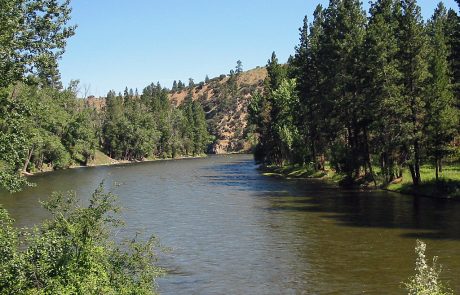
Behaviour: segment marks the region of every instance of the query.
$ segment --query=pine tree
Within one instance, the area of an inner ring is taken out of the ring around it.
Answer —
[[[178,88],[178,85],[176,80],[174,80],[173,83],[171,91],[173,92],[177,92]]]
[[[453,9],[449,9],[447,17],[447,23],[445,27],[445,34],[447,41],[449,53],[448,57],[452,79],[453,88],[456,99],[456,107],[460,110],[460,17]]]
[[[184,83],[180,80],[178,82],[178,91],[182,91],[185,87]]]
[[[428,154],[434,161],[436,172],[436,180],[439,180],[439,173],[442,169],[441,160],[449,153],[448,146],[449,142],[453,139],[455,132],[455,128],[459,124],[456,112],[453,107],[453,96],[449,73],[449,65],[448,61],[449,53],[446,40],[445,29],[448,23],[448,18],[446,9],[442,3],[439,3],[429,24],[430,42],[430,63],[429,67],[431,75],[429,82],[428,94],[425,102],[426,116],[424,133],[427,143]]]
[[[278,89],[282,82],[282,81],[286,79],[286,72],[282,65],[279,64],[275,52],[273,52],[271,57],[267,63],[267,76],[264,82],[264,88],[263,93],[255,93],[248,107],[248,111],[250,116],[249,120],[256,125],[256,129],[259,135],[259,143],[256,147],[255,154],[255,158],[257,162],[261,162],[267,164],[279,164],[283,161],[282,156],[282,152],[280,148],[280,139],[277,132],[274,121],[277,117],[279,113],[279,109],[275,107],[273,93]]]
[[[365,60],[367,77],[365,78],[366,88],[365,95],[366,99],[365,103],[368,110],[365,118],[371,122],[370,128],[373,135],[374,139],[370,139],[375,147],[379,147],[374,151],[379,153],[381,170],[385,182],[389,182],[398,176],[399,170],[397,170],[399,145],[397,138],[400,133],[400,125],[399,121],[401,106],[401,89],[400,85],[401,75],[397,58],[399,50],[397,36],[399,25],[399,18],[400,8],[397,0],[378,0],[370,7],[370,16],[366,34],[365,51]]]
[[[324,10],[322,6],[318,5],[313,13],[314,19],[310,31],[309,41],[310,43],[310,54],[308,75],[310,80],[310,89],[309,94],[310,106],[310,120],[309,135],[311,143],[311,157],[315,164],[315,169],[322,170],[325,168],[325,160],[324,155],[326,151],[325,133],[324,122],[324,118],[328,115],[323,104],[327,102],[321,89],[321,87],[324,76],[320,69],[323,62],[320,53],[322,36],[324,32]]]
[[[277,89],[280,85],[282,80],[286,78],[286,72],[282,65],[278,63],[278,59],[275,52],[273,52],[270,59],[267,62],[267,66],[266,66],[268,74],[267,78],[266,79],[266,88],[272,91]]]
[[[193,89],[191,88],[195,87],[194,79],[190,78],[189,77],[189,81],[188,85],[189,89]]]
[[[239,60],[238,59],[237,64],[235,68],[235,72],[237,75],[243,72],[243,66],[241,60]]]
[[[303,139],[306,149],[301,152],[306,154],[309,153],[312,155],[305,155],[302,162],[307,162],[315,161],[316,157],[315,152],[312,125],[314,107],[311,93],[312,83],[310,64],[311,54],[310,50],[308,17],[304,16],[303,25],[299,30],[300,35],[299,44],[295,49],[295,55],[289,63],[289,68],[294,68],[289,75],[297,80],[297,89],[299,96],[300,108],[295,112],[296,124]]]
[[[328,62],[320,65],[320,71],[323,78],[321,84],[321,92],[327,100],[321,104],[325,114],[329,115],[324,119],[329,141],[332,142],[334,158],[332,162],[336,169],[347,173],[350,179],[353,173],[359,177],[360,167],[366,165],[365,137],[362,133],[366,133],[367,124],[362,113],[363,109],[362,84],[362,50],[364,41],[366,18],[360,2],[356,0],[331,0],[325,12],[324,26],[324,32],[321,36],[319,56],[322,61],[327,60]]]
[[[426,87],[429,77],[428,64],[427,37],[421,14],[420,9],[415,0],[402,0],[402,14],[400,22],[399,46],[400,50],[399,57],[403,88],[402,92],[403,98],[403,103],[400,107],[406,112],[402,119],[402,125],[406,127],[403,137],[404,150],[414,185],[418,186],[421,182],[420,169],[421,157],[422,124],[424,116],[424,102],[427,91]]]
[[[201,105],[197,100],[192,103],[194,130],[194,154],[202,154],[206,152],[206,148],[209,142],[209,134],[207,130],[207,126],[204,111]]]

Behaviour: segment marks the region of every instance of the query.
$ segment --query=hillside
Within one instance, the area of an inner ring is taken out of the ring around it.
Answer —
[[[194,100],[198,100],[202,105],[206,113],[209,131],[215,138],[209,152],[217,154],[248,151],[252,148],[248,138],[247,122],[248,118],[247,107],[251,97],[256,90],[261,90],[267,73],[265,68],[259,67],[233,76],[227,76],[223,75],[209,80],[206,84],[203,82],[196,85],[191,91],[188,87],[180,91],[170,93],[170,100],[176,105],[182,104],[184,100],[191,97]]]
[[[198,100],[202,106],[206,114],[206,119],[209,131],[214,136],[213,141],[209,148],[208,152],[217,154],[246,152],[251,150],[250,135],[247,126],[248,117],[247,108],[249,102],[254,92],[262,90],[264,80],[267,74],[266,68],[259,67],[239,74],[229,75],[223,75],[211,79],[206,83],[202,82],[197,84],[191,89],[187,87],[180,91],[169,91],[169,99],[174,105],[179,106],[187,99]],[[102,111],[106,103],[105,98],[98,98],[91,96],[84,100],[87,107],[95,108],[98,111]]]

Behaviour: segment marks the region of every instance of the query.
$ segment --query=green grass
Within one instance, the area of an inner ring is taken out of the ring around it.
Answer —
[[[114,161],[114,160],[106,155],[102,152],[100,151],[96,151],[95,155],[93,160],[88,163],[89,166],[108,165],[112,164]]]
[[[439,176],[439,181],[436,183],[435,172],[435,168],[431,165],[423,165],[420,170],[422,182],[418,187],[413,187],[411,175],[406,168],[403,172],[402,182],[389,184],[386,188],[393,191],[418,195],[436,197],[443,197],[460,198],[460,164],[451,164],[443,166],[443,171]]]
[[[277,166],[267,166],[262,169],[266,172],[262,173],[267,176],[277,176],[291,178],[321,178],[329,175],[328,173],[323,171],[315,171],[312,166],[306,165],[301,165],[295,164],[297,165],[286,165],[281,167]]]
[[[434,197],[443,197],[456,198],[460,199],[460,163],[448,164],[444,166],[438,182],[436,182],[435,175],[435,168],[431,165],[423,165],[420,170],[421,174],[422,182],[418,187],[414,187],[412,183],[412,178],[408,169],[403,169],[403,176],[400,182],[390,184],[384,187],[383,186],[379,176],[380,171],[379,167],[373,167],[375,175],[376,173],[377,187],[401,193],[416,195]],[[345,175],[337,173],[328,167],[326,167],[326,171],[315,171],[310,165],[286,165],[281,167],[277,166],[262,167],[263,175],[268,176],[291,178],[322,178],[327,179],[335,183],[340,183],[344,180]],[[355,183],[360,187],[375,188],[374,184],[364,180]]]

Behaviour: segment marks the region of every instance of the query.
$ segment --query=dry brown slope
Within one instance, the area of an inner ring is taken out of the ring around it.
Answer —
[[[211,79],[206,85],[202,83],[194,87],[191,92],[189,88],[178,92],[174,92],[170,94],[170,100],[177,105],[181,105],[190,92],[193,98],[191,99],[200,101],[205,111],[208,124],[211,133],[216,138],[209,152],[217,153],[217,154],[249,151],[251,146],[247,139],[247,128],[248,117],[247,106],[254,92],[262,90],[263,82],[267,75],[266,68],[259,67],[239,74],[236,78],[236,89],[232,89],[232,82],[229,76],[223,76]]]

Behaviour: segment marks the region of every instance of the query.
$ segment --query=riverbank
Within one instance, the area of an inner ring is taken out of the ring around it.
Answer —
[[[438,182],[436,181],[433,168],[429,165],[425,165],[421,167],[422,184],[416,187],[412,183],[409,172],[405,169],[403,172],[403,177],[387,185],[378,180],[375,182],[364,179],[359,179],[354,182],[352,186],[359,189],[374,190],[384,190],[403,194],[423,197],[440,198],[455,199],[460,200],[460,164],[453,164],[445,166]],[[323,171],[314,171],[311,167],[299,165],[287,165],[282,167],[276,166],[262,166],[258,169],[266,176],[287,178],[288,179],[292,178],[303,179],[321,179],[339,186],[343,186],[346,175],[338,174],[332,169],[328,167]]]
[[[160,161],[176,160],[187,159],[194,159],[203,158],[207,156],[206,154],[199,155],[195,156],[181,156],[173,158],[156,158],[150,157],[143,160],[135,160],[131,161],[127,160],[118,160],[111,158],[100,151],[96,151],[94,159],[89,162],[88,165],[72,165],[65,169],[72,169],[93,167],[106,166],[112,166],[130,164],[147,162]],[[56,171],[51,167],[47,167],[39,171],[33,172],[28,172],[23,175],[30,176]]]

